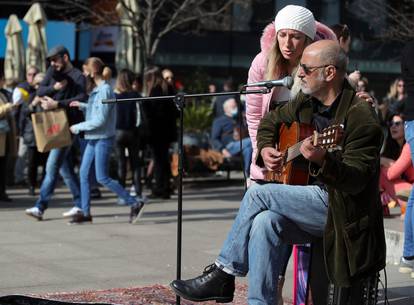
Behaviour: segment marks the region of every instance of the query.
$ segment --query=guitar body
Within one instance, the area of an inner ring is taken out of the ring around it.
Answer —
[[[280,173],[273,171],[268,171],[265,176],[266,181],[286,184],[295,185],[307,185],[309,176],[308,171],[309,162],[301,156],[286,163]],[[314,130],[313,126],[311,125],[294,122],[290,127],[284,124],[280,127],[279,134],[279,139],[278,150],[285,154],[288,153],[288,148],[294,145],[313,134]]]

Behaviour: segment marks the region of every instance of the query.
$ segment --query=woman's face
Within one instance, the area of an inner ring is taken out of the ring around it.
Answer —
[[[290,29],[283,29],[278,31],[277,36],[278,43],[280,51],[283,57],[291,63],[295,63],[299,60],[302,55],[303,51],[305,47],[306,35],[299,31]]]
[[[359,80],[357,84],[357,90],[355,91],[360,92],[366,92],[367,89],[364,81],[360,80]]]
[[[403,119],[399,116],[398,115],[394,115],[392,118],[392,119],[389,124],[390,125],[390,129],[391,137],[395,140],[400,140],[404,138],[404,123]]]
[[[84,63],[82,67],[83,75],[86,77],[90,76],[90,71],[89,67],[85,64]]]
[[[400,95],[404,95],[404,82],[403,80],[399,80],[397,84],[397,93]]]

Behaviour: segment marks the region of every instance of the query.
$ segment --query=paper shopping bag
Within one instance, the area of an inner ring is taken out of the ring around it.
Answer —
[[[56,110],[40,112],[34,113],[31,115],[37,148],[38,152],[45,152],[49,151],[54,148],[58,148],[68,146],[71,144],[71,135],[69,130],[68,121],[65,110],[63,109],[56,109]]]

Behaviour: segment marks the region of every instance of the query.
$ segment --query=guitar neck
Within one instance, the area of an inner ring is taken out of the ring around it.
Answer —
[[[300,147],[304,140],[301,141],[291,146],[287,149],[285,158],[285,163],[287,163],[294,159],[300,155],[301,155],[300,148]]]

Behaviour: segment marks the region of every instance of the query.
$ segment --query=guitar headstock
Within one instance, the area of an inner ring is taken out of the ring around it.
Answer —
[[[326,149],[329,151],[338,150],[342,149],[342,148],[339,144],[342,140],[343,135],[344,131],[343,127],[345,127],[341,124],[336,124],[328,127],[322,130],[321,134],[316,132],[314,134],[313,141],[313,145],[319,147]]]

